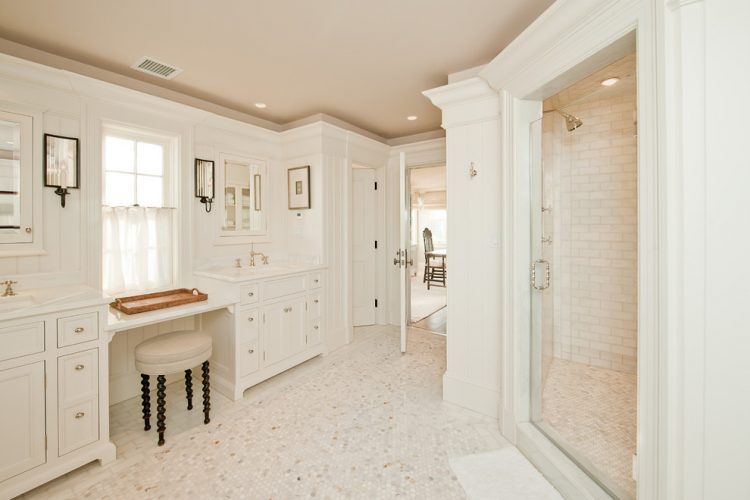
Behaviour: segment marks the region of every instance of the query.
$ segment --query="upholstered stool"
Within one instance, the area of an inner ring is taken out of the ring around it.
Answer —
[[[157,428],[159,437],[158,446],[164,445],[165,419],[165,399],[166,375],[184,371],[187,397],[187,409],[192,411],[192,368],[202,363],[203,403],[204,423],[209,424],[210,398],[209,361],[212,351],[212,340],[210,336],[197,331],[178,331],[154,337],[137,345],[135,349],[135,365],[141,376],[144,429],[150,431],[150,391],[149,382],[151,374],[157,376]]]

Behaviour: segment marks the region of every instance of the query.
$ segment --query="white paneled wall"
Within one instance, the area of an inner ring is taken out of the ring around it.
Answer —
[[[427,96],[443,111],[443,125],[446,129],[448,237],[448,249],[450,264],[448,303],[447,371],[444,377],[443,399],[497,417],[501,391],[501,321],[502,285],[500,244],[502,220],[500,197],[501,187],[500,154],[501,129],[498,94],[479,78],[474,78],[426,92]],[[469,174],[472,163],[477,172],[475,178]]]

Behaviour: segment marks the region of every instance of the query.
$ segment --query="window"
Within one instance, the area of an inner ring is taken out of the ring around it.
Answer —
[[[102,289],[110,293],[161,288],[171,286],[174,281],[175,257],[175,214],[172,206],[173,192],[171,179],[173,155],[173,140],[159,136],[118,129],[105,129],[103,140],[103,205],[102,210],[103,232],[103,250]]]

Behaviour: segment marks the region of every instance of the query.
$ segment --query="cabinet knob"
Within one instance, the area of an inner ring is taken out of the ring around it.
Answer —
[[[248,292],[248,296],[251,297],[255,296],[254,295],[254,292]]]
[[[314,303],[317,304],[319,303],[319,300],[318,299],[314,299]]]
[[[315,330],[318,330],[319,328],[318,324],[317,326],[316,324],[314,327]]]
[[[78,327],[74,329],[74,333],[82,333],[85,329],[82,327]]]
[[[248,353],[251,354],[253,354],[254,353],[254,349],[249,349]]]
[[[26,233],[28,234],[32,233],[32,231],[31,227],[26,227],[25,230]]]
[[[252,317],[248,317],[248,321],[251,322],[255,321],[253,320],[255,319],[251,316]]]
[[[319,280],[318,279],[314,279],[314,283],[317,283],[315,284],[319,283]]]
[[[80,371],[84,369],[86,367],[82,364],[78,364],[75,366],[75,370],[78,371]]]
[[[84,417],[85,415],[85,413],[83,412],[78,412],[75,414],[75,418],[78,419],[80,419]]]

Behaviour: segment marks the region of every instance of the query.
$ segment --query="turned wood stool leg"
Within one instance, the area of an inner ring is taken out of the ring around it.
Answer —
[[[210,421],[209,413],[210,411],[210,396],[209,373],[209,362],[205,361],[202,365],[202,376],[203,390],[204,424],[208,424]]]
[[[157,378],[157,427],[159,439],[157,444],[161,446],[165,443],[164,434],[166,428],[165,421],[165,376],[160,374]]]
[[[193,398],[192,379],[192,370],[188,368],[185,372],[185,381],[187,401],[187,409],[192,411],[193,407],[192,398]]]
[[[142,396],[142,409],[144,424],[144,430],[147,431],[151,429],[150,420],[151,413],[150,412],[150,394],[149,375],[145,374],[141,374]]]

